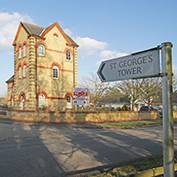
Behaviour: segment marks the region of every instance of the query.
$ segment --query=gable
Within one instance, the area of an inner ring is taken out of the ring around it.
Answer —
[[[20,24],[16,33],[15,38],[13,42],[13,45],[16,45],[16,43],[25,41],[28,37],[28,33],[24,27],[23,27],[21,23]]]
[[[18,28],[15,38],[13,42],[13,45],[15,45],[19,36],[23,36],[21,34],[23,30],[23,35],[27,36],[31,35],[38,36],[38,37],[43,38],[49,35],[47,34],[49,33],[55,28],[56,31],[56,28],[58,32],[55,33],[60,36],[60,38],[64,39],[66,44],[71,46],[78,47],[77,43],[73,42],[75,41],[70,38],[72,37],[70,37],[66,34],[65,33],[62,29],[58,23],[55,23],[46,28],[45,28],[32,24],[21,22]]]
[[[54,27],[56,29],[58,30],[57,35],[59,31],[60,35],[60,38],[62,35],[62,37],[65,41],[67,45],[69,45],[77,47],[79,46],[66,34],[65,33],[62,29],[58,23],[55,23],[49,26],[49,27],[45,29],[41,36],[41,37],[45,37],[49,32],[50,34],[51,29],[52,31]]]
[[[45,34],[45,42],[49,48],[55,50],[64,51],[66,47],[67,42],[66,40],[57,28],[56,26],[52,28],[49,32]]]

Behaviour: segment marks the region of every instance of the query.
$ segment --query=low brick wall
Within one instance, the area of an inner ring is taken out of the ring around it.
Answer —
[[[0,114],[0,118],[12,119],[13,120],[29,122],[41,122],[60,123],[92,123],[111,122],[131,121],[140,120],[155,120],[158,118],[158,114],[155,112],[142,113],[129,111],[127,112],[123,111],[115,112],[69,112],[47,112],[41,111],[37,112],[31,111],[9,111],[7,115],[5,116],[1,116]]]

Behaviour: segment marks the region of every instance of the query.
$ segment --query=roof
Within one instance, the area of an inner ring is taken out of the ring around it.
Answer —
[[[15,82],[14,81],[14,75],[10,77],[6,82],[7,83]]]
[[[22,26],[24,26],[24,27],[27,31],[29,34],[34,35],[40,36],[43,31],[45,28],[32,24],[21,22]]]
[[[32,35],[36,35],[37,36],[42,37],[43,34],[45,34],[56,25],[58,25],[60,29],[62,27],[60,27],[58,23],[54,23],[46,28],[42,27],[32,24],[27,23],[25,22],[21,22],[21,25],[24,27],[28,34]],[[76,46],[77,47],[79,46],[76,42],[61,29],[63,37],[68,40],[71,44],[72,45]]]
[[[76,46],[79,47],[79,45],[69,36],[65,33],[65,34],[71,42],[72,43]]]

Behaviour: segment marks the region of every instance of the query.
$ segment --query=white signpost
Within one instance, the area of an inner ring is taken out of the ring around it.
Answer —
[[[163,155],[164,177],[174,177],[174,137],[173,118],[172,95],[172,46],[171,42],[161,43],[161,46],[147,50],[139,52],[123,57],[107,60],[102,62],[99,68],[97,73],[102,82],[118,81],[122,80],[133,79],[145,78],[156,77],[162,77],[162,83],[163,105]],[[160,58],[159,53],[161,50],[162,70],[160,72]]]
[[[152,49],[136,53],[124,57],[103,61],[101,64],[98,71],[98,75],[103,82],[112,81],[125,80],[129,79],[150,77],[154,76],[158,76],[160,72],[159,54],[159,50],[158,48],[154,48]]]

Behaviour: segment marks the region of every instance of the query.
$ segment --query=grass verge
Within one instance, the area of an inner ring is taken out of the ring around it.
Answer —
[[[97,127],[100,128],[117,128],[115,127],[121,128],[125,128],[123,129],[130,128],[142,127],[151,126],[157,126],[162,125],[162,122],[158,120],[159,121],[137,121],[127,122],[113,123],[109,123],[97,124]]]
[[[127,176],[136,177],[138,171],[142,171],[158,167],[163,166],[163,160],[162,156],[155,156],[157,157],[152,157],[147,159],[139,160],[132,162],[126,164],[126,166],[123,165],[119,167],[114,168],[110,170],[99,174],[91,175],[88,177],[122,177]],[[175,163],[177,163],[177,154],[175,151]]]

